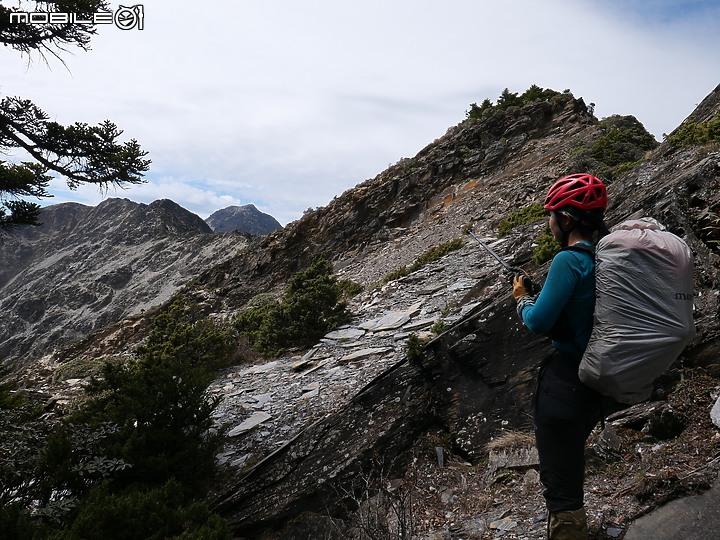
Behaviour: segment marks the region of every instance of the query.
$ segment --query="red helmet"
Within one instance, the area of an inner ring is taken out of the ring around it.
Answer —
[[[596,209],[606,210],[607,204],[606,186],[596,177],[586,173],[580,173],[567,176],[554,183],[549,190],[544,201],[544,209],[552,211],[557,210],[563,207],[571,206],[584,211]]]

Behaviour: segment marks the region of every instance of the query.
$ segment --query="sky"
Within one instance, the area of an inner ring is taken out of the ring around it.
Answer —
[[[97,123],[109,119],[124,131],[121,140],[136,139],[153,162],[143,185],[105,191],[89,184],[71,192],[62,178],[51,181],[52,198],[36,201],[43,205],[71,201],[93,205],[109,197],[124,197],[144,204],[167,197],[203,218],[226,206],[253,204],[285,225],[403,159],[411,157],[464,119],[471,102],[495,101],[505,88],[520,94],[533,84],[559,91],[567,89],[587,103],[595,103],[595,116],[633,115],[658,139],[675,129],[720,82],[720,0],[700,1],[660,0],[433,0],[219,0],[204,2],[181,0],[129,0],[121,5],[142,10],[142,19],[130,19],[130,29],[102,23],[88,53],[76,48],[62,54],[62,60],[22,55],[4,46],[0,52],[0,95],[30,99],[60,124]],[[113,14],[121,9],[118,2],[109,2]],[[4,5],[16,5],[18,0],[0,0]]]

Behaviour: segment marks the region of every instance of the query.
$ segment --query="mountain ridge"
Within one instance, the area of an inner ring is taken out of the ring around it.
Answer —
[[[42,208],[40,217],[41,226],[19,228],[3,240],[1,248],[5,264],[0,272],[0,288],[3,326],[0,330],[0,354],[4,359],[23,358],[23,363],[31,363],[57,346],[66,345],[92,331],[161,304],[181,288],[195,273],[246,246],[249,241],[236,235],[218,235],[198,216],[167,199],[156,201],[148,205],[124,199],[110,198],[93,207],[74,203],[63,203]]]
[[[291,351],[292,356],[230,371],[215,384],[227,403],[223,420],[237,426],[263,404],[238,402],[247,390],[234,385],[235,378],[250,383],[281,365],[279,394],[316,377],[328,406],[324,417],[310,417],[304,390],[296,403],[284,394],[277,400],[292,407],[287,417],[272,408],[274,426],[265,443],[259,433],[245,434],[229,446],[249,444],[255,453],[248,463],[231,447],[227,454],[236,458],[214,491],[213,503],[238,533],[250,538],[288,536],[304,514],[316,531],[330,510],[321,503],[337,499],[337,493],[380,455],[404,464],[392,480],[419,473],[400,458],[414,455],[430,471],[424,481],[440,476],[456,494],[470,493],[468,485],[506,493],[510,501],[488,502],[490,510],[459,510],[438,500],[442,486],[433,484],[434,504],[426,509],[434,517],[423,526],[431,539],[433,526],[443,538],[453,538],[454,520],[481,536],[471,524],[492,518],[492,508],[529,512],[530,520],[505,537],[539,538],[543,527],[531,521],[541,494],[537,483],[508,474],[519,490],[484,482],[478,468],[487,455],[484,445],[504,430],[526,429],[534,367],[548,348],[544,339],[526,334],[516,317],[507,282],[495,265],[470,245],[400,279],[384,281],[385,276],[420,259],[428,250],[460,237],[470,225],[513,264],[541,277],[548,267],[531,262],[535,241],[545,223],[522,223],[502,239],[496,233],[501,222],[517,210],[541,201],[550,182],[578,166],[585,152],[609,134],[581,100],[565,94],[462,122],[414,156],[403,160],[292,223],[205,266],[177,292],[194,298],[201,313],[222,319],[234,315],[258,293],[278,292],[292,275],[322,253],[329,254],[339,276],[363,284],[366,289],[353,303],[359,337],[347,344],[331,336],[309,351]],[[649,151],[628,170],[613,173],[607,180],[611,204],[607,215],[610,226],[632,216],[651,215],[688,241],[696,256],[696,323],[698,334],[679,363],[658,388],[660,400],[696,369],[720,378],[718,275],[720,252],[715,241],[720,153],[715,145],[676,146],[668,140]],[[115,354],[140,342],[152,316],[146,312],[95,330],[52,356],[45,366]],[[614,487],[606,487],[594,477],[592,525],[598,530],[611,520],[625,524],[638,513],[648,511],[630,491],[613,495]],[[448,327],[425,346],[419,359],[409,362],[404,345],[409,331],[372,330],[387,312],[408,317],[419,328],[434,317],[448,321]],[[677,129],[720,114],[720,85]],[[659,470],[673,491],[660,489],[648,505],[701,486]],[[335,376],[346,371],[361,386],[352,393],[334,392]],[[692,446],[692,439],[713,440],[705,420],[704,432],[681,442],[699,453],[697,462],[712,459],[712,450]],[[431,467],[438,447],[454,459],[449,471]],[[342,349],[369,352],[368,360],[344,359]],[[361,379],[360,369],[389,366]],[[511,502],[530,499],[526,511]],[[623,518],[621,503],[636,513]],[[636,446],[627,446],[629,456],[639,455]],[[689,411],[686,416],[699,419],[701,411]],[[708,465],[703,475],[716,471]],[[294,367],[302,360],[307,368]]]

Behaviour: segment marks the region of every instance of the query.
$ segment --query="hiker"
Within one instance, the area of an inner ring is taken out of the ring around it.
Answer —
[[[540,479],[545,488],[544,495],[548,511],[548,538],[553,540],[588,538],[587,520],[583,502],[585,469],[584,454],[586,440],[601,417],[601,395],[582,383],[578,376],[578,367],[591,334],[595,301],[595,263],[593,249],[594,241],[608,233],[603,217],[607,204],[606,188],[600,180],[590,174],[574,174],[560,179],[550,187],[543,205],[549,213],[549,227],[554,237],[563,248],[552,260],[544,286],[538,295],[534,296],[527,276],[516,276],[513,282],[513,295],[517,302],[517,311],[526,326],[536,334],[550,335],[554,352],[541,365],[535,397],[534,418],[536,443],[538,451]]]

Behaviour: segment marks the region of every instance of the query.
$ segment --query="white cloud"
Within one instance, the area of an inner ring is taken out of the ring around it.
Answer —
[[[70,71],[52,61],[52,71],[36,60],[28,69],[26,61],[6,48],[0,62],[4,75],[0,93],[29,97],[60,122],[97,122],[109,118],[150,152],[153,164],[146,184],[116,194],[147,203],[151,197],[168,197],[204,217],[224,205],[253,203],[283,223],[299,218],[306,208],[319,206],[404,157],[410,157],[461,120],[470,103],[497,98],[504,87],[520,93],[532,84],[571,92],[596,105],[596,115],[633,114],[657,137],[673,130],[718,83],[720,38],[712,28],[719,12],[714,2],[589,1],[523,0],[502,4],[475,0],[346,2],[331,0],[216,1],[209,4],[159,0],[145,3],[145,28],[141,31],[103,27],[90,52],[64,56]],[[102,197],[94,187],[67,194],[53,183],[56,196],[93,204]]]

